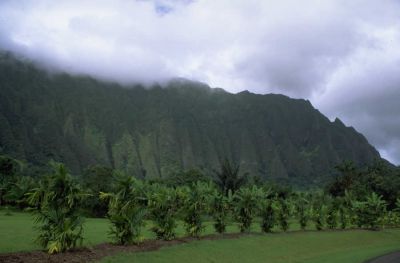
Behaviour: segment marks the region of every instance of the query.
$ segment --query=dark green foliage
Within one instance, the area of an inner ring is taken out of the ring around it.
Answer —
[[[22,166],[21,162],[15,159],[5,155],[0,155],[0,179],[1,181],[5,180],[14,176],[19,172],[21,171],[22,167]]]
[[[366,227],[374,230],[379,228],[379,224],[380,220],[384,217],[386,209],[387,203],[381,199],[383,198],[375,193],[370,194],[364,201],[353,201],[353,208],[356,214],[357,225],[360,227]]]
[[[9,199],[10,199],[10,194],[8,193],[12,187],[13,188],[14,188],[16,181],[21,174],[22,167],[22,163],[19,161],[6,155],[0,155],[0,206],[6,204],[6,199]],[[7,198],[7,194],[9,197]],[[12,200],[15,198],[11,198]]]
[[[340,173],[340,176],[336,178],[334,182],[328,185],[328,191],[331,195],[336,196],[342,196],[344,195],[346,190],[351,188],[352,187],[354,183],[360,175],[360,171],[356,168],[354,163],[351,161],[345,161],[340,164],[335,166],[336,170]]]
[[[19,61],[8,54],[1,54],[0,62],[0,152],[39,166],[51,159],[64,162],[75,174],[82,174],[86,167],[96,164],[122,170],[146,179],[165,178],[177,171],[198,167],[210,171],[219,167],[220,160],[226,157],[241,165],[241,169],[264,179],[285,180],[305,187],[325,182],[332,167],[341,159],[351,159],[357,164],[368,163],[380,156],[363,136],[339,121],[331,122],[312,106],[309,101],[289,98],[282,95],[259,95],[246,92],[231,94],[222,90],[210,88],[204,84],[181,80],[171,81],[162,88],[157,84],[148,89],[138,85],[125,88],[117,84],[98,81],[87,77],[75,77],[65,74],[49,74],[36,68],[28,62]]]
[[[258,211],[259,199],[262,195],[261,189],[256,186],[250,187],[242,187],[235,193],[234,197],[235,215],[238,222],[239,226],[241,232],[249,232],[253,220]]]
[[[203,221],[203,215],[206,211],[208,204],[208,196],[212,193],[212,188],[206,183],[199,182],[189,187],[185,187],[178,189],[180,195],[183,203],[183,213],[184,217],[183,219],[186,227],[186,231],[189,236],[199,237],[204,228]]]
[[[198,182],[207,182],[211,181],[211,178],[206,176],[203,172],[197,169],[190,169],[188,170],[182,171],[178,171],[171,174],[165,178],[160,179],[156,179],[153,181],[158,182],[159,182],[173,187],[184,186],[184,185],[189,186]]]
[[[295,209],[296,207],[296,213],[301,229],[304,230],[307,226],[310,215],[310,211],[309,200],[302,194],[301,194],[297,197]]]
[[[373,192],[374,192],[381,196],[387,202],[389,211],[395,208],[396,199],[400,194],[400,170],[394,167],[390,164],[384,161],[376,159],[373,163],[366,167],[362,168],[358,168],[351,162],[345,162],[336,167],[340,174],[335,181],[328,185],[327,189],[330,194],[334,196],[344,196],[346,191],[352,193],[354,199],[361,199]]]
[[[266,200],[264,205],[262,209],[261,216],[261,228],[263,232],[267,233],[272,232],[272,230],[276,222],[276,211],[277,209],[275,204],[273,200]]]
[[[333,199],[328,201],[326,215],[326,223],[328,228],[330,229],[334,229],[337,227],[338,221],[338,210],[339,204],[337,199]]]
[[[35,215],[36,224],[39,224],[38,229],[39,234],[38,241],[43,248],[47,249],[49,254],[63,252],[73,249],[78,245],[82,243],[83,219],[79,212],[84,196],[85,196],[77,183],[67,172],[66,168],[61,164],[53,163],[54,173],[41,180],[39,186],[28,193],[28,200],[29,204],[36,208],[33,211]]]
[[[263,193],[262,199],[260,201],[261,206],[260,208],[261,224],[261,228],[262,232],[267,233],[272,232],[273,228],[276,223],[276,212],[278,208],[274,196],[272,196],[267,192],[268,193]]]
[[[210,197],[210,212],[214,220],[214,227],[216,232],[221,234],[226,232],[226,228],[228,217],[232,203],[232,195],[229,191],[227,196],[226,196],[222,193],[220,191],[214,190],[211,196]]]
[[[166,187],[161,185],[156,184],[151,186],[150,191],[148,191],[148,207],[150,211],[151,218],[154,222],[154,227],[153,225],[152,230],[156,235],[157,239],[171,240],[175,237],[176,219],[178,207],[178,198],[175,189]]]
[[[319,231],[321,231],[323,228],[325,223],[326,215],[326,207],[324,203],[325,202],[324,197],[322,194],[315,194],[314,199],[313,197],[312,217],[313,222],[314,220],[315,228]]]
[[[26,208],[29,205],[26,199],[26,195],[33,189],[37,187],[37,183],[34,178],[27,176],[21,176],[16,178],[14,182],[9,183],[7,186],[7,191],[5,195],[4,194],[4,198],[7,204],[18,207],[20,209]]]
[[[340,228],[345,230],[349,223],[350,211],[351,211],[349,206],[346,203],[343,197],[339,199],[338,213]]]
[[[278,201],[278,214],[277,212],[278,223],[281,229],[285,232],[289,229],[290,209],[290,202],[288,199],[280,198]]]
[[[110,193],[100,193],[100,198],[109,201],[108,206],[109,208],[108,213],[108,217],[112,225],[110,233],[114,240],[119,244],[125,245],[127,244],[140,243],[143,239],[141,235],[141,229],[145,222],[144,221],[146,213],[146,204],[147,202],[145,185],[140,181],[137,180],[133,177],[122,173],[116,172],[114,177],[115,181],[114,192]]]
[[[219,171],[215,170],[214,173],[215,174],[214,181],[221,191],[227,196],[229,192],[235,193],[238,189],[246,183],[247,179],[247,174],[240,175],[240,165],[235,164],[227,159],[222,161],[221,166]]]
[[[86,168],[81,178],[82,186],[87,190],[90,195],[85,201],[84,205],[85,209],[91,216],[98,217],[102,217],[106,216],[108,209],[107,203],[99,200],[98,196],[99,192],[108,192],[112,191],[113,172],[112,168],[96,165]]]

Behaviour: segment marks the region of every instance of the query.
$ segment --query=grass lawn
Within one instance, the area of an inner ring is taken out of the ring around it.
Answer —
[[[0,253],[37,250],[41,248],[35,242],[37,232],[34,229],[34,223],[33,218],[29,213],[17,212],[11,212],[11,216],[5,215],[5,212],[0,210]],[[84,237],[85,235],[84,245],[88,246],[109,241],[107,236],[108,226],[106,219],[86,219]]]
[[[322,263],[352,263],[363,262],[368,259],[391,251],[400,249],[400,230],[386,230],[377,232],[357,230],[352,231],[318,232],[301,232],[283,233],[264,235],[255,235],[242,237],[238,239],[229,239],[214,241],[199,241],[172,247],[166,247],[154,252],[126,253],[111,257],[106,258],[101,262],[114,262],[118,263],[137,262],[156,263],[183,262],[197,263],[204,262],[214,262],[225,263],[245,262],[258,263],[256,262],[287,263],[293,262]]]
[[[232,239],[207,241],[205,240],[161,249],[160,251],[129,254],[122,254],[103,259],[103,262],[187,262],[195,263],[200,262],[353,262],[362,262],[367,259],[387,252],[400,249],[400,229],[376,231],[353,231],[295,232],[245,236],[238,239]],[[0,253],[37,250],[41,248],[34,243],[35,235],[33,219],[30,214],[22,212],[12,212],[11,216],[5,215],[5,210],[0,210]],[[109,226],[107,219],[90,219],[86,219],[84,234],[84,245],[89,246],[105,242],[112,242],[108,236]],[[152,225],[148,222],[143,232],[145,238],[155,238],[150,229]],[[204,234],[214,233],[212,223],[207,221]],[[184,235],[184,226],[180,222],[177,231],[179,237]],[[233,224],[228,227],[228,232],[238,232],[237,226]],[[261,231],[257,222],[251,227],[254,232]],[[298,230],[299,226],[295,223],[291,223],[291,230]]]

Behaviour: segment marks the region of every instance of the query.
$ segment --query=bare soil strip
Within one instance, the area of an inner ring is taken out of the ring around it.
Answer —
[[[140,252],[157,250],[163,247],[177,245],[199,240],[206,240],[229,239],[237,238],[244,235],[239,233],[231,233],[233,234],[213,235],[209,235],[198,238],[194,238],[188,237],[175,239],[170,241],[156,240],[147,240],[138,245],[121,246],[108,243],[100,244],[90,248],[84,248],[68,252],[51,255],[43,251],[22,252],[12,253],[0,254],[0,263],[26,263],[49,262],[53,263],[66,262],[76,263],[93,262],[102,259],[103,257],[110,256],[123,252]]]

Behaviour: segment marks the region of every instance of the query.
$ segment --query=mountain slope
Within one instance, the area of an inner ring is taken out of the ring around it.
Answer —
[[[148,90],[139,85],[127,88],[86,77],[75,77],[65,74],[50,75],[27,62],[22,62],[4,53],[0,59],[0,151],[36,164],[42,164],[51,159],[63,161],[75,172],[80,172],[91,164],[102,164],[125,170],[142,177],[164,177],[177,170],[195,167],[210,169],[217,166],[222,158],[228,158],[241,163],[242,169],[265,178],[285,178],[296,181],[314,181],[328,173],[333,166],[344,159],[350,159],[359,164],[367,163],[379,157],[379,153],[370,145],[364,137],[352,128],[347,127],[338,119],[332,123],[306,100],[292,99],[282,95],[256,95],[246,91],[238,94],[231,94],[219,89],[212,89],[203,84],[181,80],[171,81],[164,89],[156,85]]]

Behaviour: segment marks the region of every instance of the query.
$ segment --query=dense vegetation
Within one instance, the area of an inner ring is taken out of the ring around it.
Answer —
[[[172,81],[163,87],[156,85],[148,89],[138,85],[126,88],[116,84],[103,82],[86,77],[76,77],[65,74],[49,74],[24,61],[17,60],[11,54],[0,54],[0,152],[43,168],[50,159],[64,163],[76,174],[83,174],[88,166],[99,165],[113,168],[148,179],[163,178],[194,168],[201,168],[203,172],[211,174],[225,158],[241,165],[242,169],[255,176],[270,180],[287,181],[300,185],[319,185],[327,180],[333,171],[332,167],[344,159],[354,160],[357,165],[369,164],[374,158],[379,158],[379,154],[354,128],[346,127],[340,120],[330,121],[311,105],[309,101],[289,98],[282,95],[259,95],[246,92],[231,94],[220,89],[212,89],[203,84],[180,80]]]
[[[154,181],[139,179],[119,171],[109,171],[111,180],[105,181],[100,180],[90,188],[81,187],[91,178],[71,177],[63,165],[52,163],[49,174],[28,181],[29,176],[16,176],[24,171],[20,162],[2,155],[1,162],[2,204],[29,207],[37,217],[40,244],[51,253],[61,252],[77,247],[82,238],[82,230],[83,214],[97,215],[101,212],[96,210],[105,208],[104,214],[110,222],[111,228],[110,235],[117,244],[126,244],[140,243],[143,239],[142,229],[148,219],[154,222],[152,230],[158,239],[171,240],[176,236],[177,221],[183,220],[187,236],[199,237],[204,229],[205,219],[214,221],[215,233],[225,233],[228,222],[236,222],[239,232],[249,232],[252,224],[256,218],[262,232],[270,232],[277,226],[283,231],[288,231],[295,220],[302,230],[313,224],[316,230],[330,229],[363,228],[375,230],[390,226],[400,226],[400,190],[399,170],[379,161],[364,169],[356,168],[352,163],[346,162],[336,167],[342,174],[326,186],[326,190],[301,192],[266,182],[255,182],[241,177],[250,177],[245,174],[239,175],[240,167],[225,161],[212,178],[206,178],[192,171],[187,173],[195,174],[193,181],[182,184],[180,179],[175,184],[171,179]],[[221,184],[221,179],[228,174],[232,176],[232,170],[240,186],[229,181]],[[101,177],[106,169],[93,169],[85,176]],[[390,180],[387,184],[364,184],[365,180],[381,181]],[[12,194],[20,189],[27,189],[23,195]],[[95,192],[97,189],[107,189],[107,192]],[[25,181],[33,183],[25,187]],[[351,176],[351,183],[343,183],[348,181]],[[84,208],[80,209],[82,203]],[[88,202],[89,197],[93,198]]]

